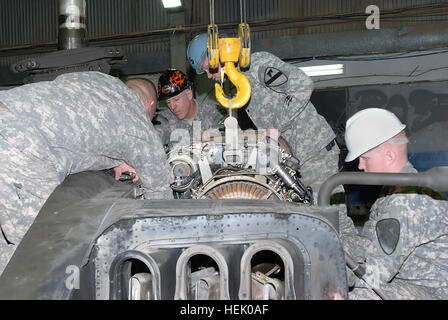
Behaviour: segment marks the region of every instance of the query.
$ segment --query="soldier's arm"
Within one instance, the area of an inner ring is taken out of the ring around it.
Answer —
[[[155,130],[148,130],[147,134],[142,134],[141,138],[131,137],[126,141],[127,149],[124,154],[125,162],[129,165],[134,168],[141,182],[142,186],[145,190],[145,198],[152,199],[167,199],[172,198],[172,192],[169,186],[172,181],[170,170],[162,144]]]
[[[287,81],[285,84],[279,86],[271,87],[271,90],[284,93],[285,99],[280,111],[285,114],[292,116],[299,108],[305,106],[308,102],[314,88],[314,84],[310,77],[308,76],[296,66],[284,61],[272,54],[265,52],[258,54],[260,55],[258,59],[262,59],[264,67],[274,67],[273,71],[267,70],[265,71],[266,75],[262,75],[259,70],[259,81],[265,81],[265,86],[269,87],[269,83],[274,78],[281,78],[278,72],[279,71],[286,77]],[[265,68],[261,68],[262,71]]]
[[[431,233],[424,230],[434,230],[437,224],[430,223],[425,215],[425,206],[419,205],[419,195],[395,195],[384,201],[384,205],[380,209],[376,208],[375,210],[381,210],[386,213],[381,215],[376,223],[373,234],[372,245],[366,254],[366,258],[367,262],[366,269],[372,279],[375,278],[383,283],[388,282],[394,278],[399,272],[409,255],[419,246],[429,241],[429,237],[425,236]]]

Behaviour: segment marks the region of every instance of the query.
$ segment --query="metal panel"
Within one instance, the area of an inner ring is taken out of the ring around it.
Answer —
[[[90,38],[98,38],[110,35],[124,34],[137,32],[141,32],[165,28],[169,27],[169,19],[166,11],[163,7],[161,1],[147,0],[97,0],[93,1],[87,1],[87,27]]]
[[[169,27],[169,18],[167,12],[161,5],[161,1],[151,0],[96,0],[87,2],[87,27],[89,38],[99,38],[107,36],[164,29]],[[358,13],[362,14],[368,5],[375,4],[385,11],[392,9],[426,5],[435,5],[445,3],[440,0],[307,0],[300,1],[291,0],[246,0],[247,6],[247,19],[250,23],[276,19],[283,19],[289,22],[311,17],[332,16],[343,14]],[[24,44],[55,41],[57,34],[58,0],[1,0],[0,5],[0,48]],[[360,19],[354,23],[347,19],[341,19],[340,23],[299,28],[282,27],[274,32],[268,22],[264,23],[267,30],[257,33],[257,37],[285,35],[301,33],[322,33],[365,29],[364,21]],[[240,0],[229,0],[227,1],[215,1],[215,22],[221,24],[238,23],[240,19]],[[384,17],[382,23],[384,27],[397,27],[419,23],[431,23],[442,19],[446,20],[447,14],[435,12],[431,15],[421,16],[417,14],[411,17],[390,20]],[[209,0],[195,0],[190,3],[192,15],[187,25],[195,26],[200,25],[204,26],[210,23],[209,9]]]
[[[328,0],[308,1],[304,1],[304,15],[309,17],[316,16],[334,15],[338,14],[363,13],[368,5],[376,5],[380,8],[380,12],[383,12],[394,9],[415,7],[429,5],[436,5],[445,2],[438,0],[351,0]],[[380,17],[382,28],[396,28],[402,26],[419,24],[424,23],[430,23],[444,19],[446,22],[447,14],[443,14],[431,16],[421,16],[417,14],[409,18],[396,18],[390,19],[384,16]],[[353,30],[365,30],[365,20],[360,20],[356,22],[349,22],[349,20],[342,20],[341,23],[324,26],[326,25],[306,28],[306,33],[316,33],[337,32]]]
[[[10,47],[27,43],[35,43],[53,41],[57,38],[57,31],[58,15],[57,0],[41,0],[37,1],[25,0],[2,0],[0,3],[0,48]]]
[[[169,27],[168,16],[160,1],[148,0],[96,0],[87,2],[87,27],[89,38],[98,38],[113,35],[147,31]],[[19,45],[43,42],[53,42],[57,40],[58,22],[58,0],[1,0],[0,5],[0,48],[9,47]]]
[[[300,22],[312,18],[313,26],[298,27],[283,25],[279,27],[268,21],[264,24],[264,31],[252,31],[253,40],[300,34],[311,34],[362,30],[366,30],[365,23],[365,11],[368,6],[373,4],[378,6],[381,12],[401,8],[429,5],[436,5],[445,2],[437,0],[330,0],[245,0],[247,4],[247,21],[251,23],[269,20],[279,20],[291,23],[295,21]],[[223,25],[240,22],[240,0],[230,0],[226,1],[215,1],[215,23]],[[403,18],[391,18],[385,17],[381,21],[381,28],[395,28],[408,25],[413,25],[447,20],[447,14],[434,13],[429,15],[420,16],[417,12],[413,17]],[[190,23],[206,25],[210,23],[209,10],[209,0],[195,0],[191,9],[194,14]],[[330,23],[327,18],[351,13],[358,13],[359,17],[346,17]],[[236,30],[230,30],[230,33],[236,33]]]

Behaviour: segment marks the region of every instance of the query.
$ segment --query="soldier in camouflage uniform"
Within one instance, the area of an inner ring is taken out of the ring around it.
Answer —
[[[159,132],[164,144],[172,145],[176,142],[182,140],[183,145],[187,144],[193,140],[197,141],[201,139],[200,133],[210,129],[217,129],[220,121],[223,117],[217,108],[217,103],[207,95],[195,100],[191,82],[187,76],[179,70],[168,70],[160,76],[158,83],[158,93],[160,101],[166,100],[169,110],[163,110],[157,114],[166,119],[166,123],[155,127]],[[185,142],[186,137],[189,140]],[[198,135],[200,136],[193,136],[193,134]]]
[[[25,85],[0,92],[0,170],[0,224],[2,232],[0,236],[0,273],[2,272],[17,246],[33,222],[40,209],[53,191],[69,174],[90,170],[100,170],[116,167],[124,162],[136,169],[148,199],[172,198],[170,171],[160,140],[151,123],[141,97],[117,78],[98,72],[65,73],[54,80]]]
[[[379,290],[388,299],[448,299],[448,200],[445,195],[426,188],[414,187],[385,187],[371,209],[369,219],[365,224],[359,234],[348,235],[347,229],[341,230],[344,249],[359,263],[364,264],[366,272],[362,280],[355,280],[354,289],[349,294],[349,299],[376,299],[380,298],[371,289]],[[346,140],[349,153],[345,161],[351,161],[359,157],[359,169],[369,172],[412,173],[417,172],[407,159],[407,139],[404,131],[405,127],[394,114],[384,109],[371,108],[360,111],[347,121],[346,132]]]
[[[252,87],[251,100],[245,109],[248,115],[258,130],[273,128],[277,129],[281,135],[289,144],[292,152],[301,162],[301,170],[302,180],[306,185],[310,185],[315,193],[315,199],[322,183],[328,178],[338,172],[339,149],[335,142],[335,134],[323,116],[319,115],[310,100],[313,89],[313,82],[306,74],[297,67],[284,62],[277,57],[267,52],[257,52],[252,54],[250,68],[243,73],[249,80]],[[216,81],[220,81],[220,75],[221,67],[219,66],[217,72],[212,73],[209,69],[206,44],[206,34],[200,34],[191,41],[187,50],[188,60],[198,74],[206,72],[208,77]],[[341,187],[334,192],[342,191]]]

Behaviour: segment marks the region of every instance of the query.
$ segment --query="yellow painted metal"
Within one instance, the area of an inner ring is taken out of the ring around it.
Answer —
[[[219,38],[220,54],[220,60],[224,65],[221,70],[221,79],[223,79],[225,74],[231,82],[235,85],[237,92],[233,99],[226,96],[220,84],[216,83],[215,86],[215,95],[218,102],[225,107],[229,109],[229,100],[231,105],[231,109],[238,109],[244,106],[249,101],[251,94],[251,85],[248,79],[236,69],[235,63],[238,62],[241,49],[241,42],[239,38]]]
[[[220,54],[220,59],[222,63],[229,62],[238,62],[240,50],[241,50],[241,43],[239,38],[221,38],[220,40],[219,38]]]
[[[241,23],[243,24],[239,24],[239,38],[241,42],[241,48],[239,60],[239,64],[241,68],[249,68],[250,64],[251,43],[250,42],[250,29],[248,24],[246,23]]]
[[[213,24],[212,24],[208,26],[208,32],[207,45],[209,64],[209,68],[212,69],[217,69],[219,66],[220,61],[219,60],[219,52],[218,31],[218,26]]]

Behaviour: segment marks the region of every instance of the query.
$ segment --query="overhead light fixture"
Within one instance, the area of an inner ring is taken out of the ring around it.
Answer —
[[[342,64],[335,64],[331,65],[324,65],[316,66],[304,67],[300,67],[301,70],[305,72],[308,76],[317,76],[334,75],[343,74],[344,72],[344,65]]]
[[[162,0],[164,8],[174,8],[182,6],[181,0]]]

